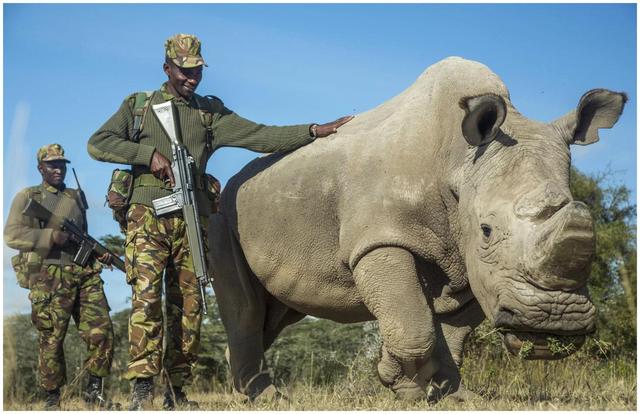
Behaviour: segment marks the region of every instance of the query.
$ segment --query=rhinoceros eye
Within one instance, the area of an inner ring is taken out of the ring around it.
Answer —
[[[488,240],[490,238],[492,231],[492,227],[486,224],[481,224],[481,227],[480,225],[483,235],[483,237]]]

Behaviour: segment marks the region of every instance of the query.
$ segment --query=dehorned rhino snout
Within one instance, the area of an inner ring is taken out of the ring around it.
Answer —
[[[590,266],[595,254],[595,237],[593,220],[587,207],[583,202],[571,201],[546,220],[536,226],[528,242],[528,248],[525,254],[526,277],[533,283],[544,289],[563,290],[568,291],[577,289],[585,285],[590,271]]]
[[[572,201],[571,195],[568,189],[564,190],[553,183],[548,182],[537,186],[533,191],[529,191],[519,198],[515,204],[515,215],[520,218],[538,220],[546,220],[552,216],[566,205]]]

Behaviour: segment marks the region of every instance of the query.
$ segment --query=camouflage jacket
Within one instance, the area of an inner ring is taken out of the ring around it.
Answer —
[[[224,106],[221,100],[213,97],[206,98],[196,95],[188,102],[167,93],[165,84],[152,97],[144,122],[144,126],[136,143],[132,138],[134,131],[134,109],[135,93],[126,98],[116,113],[97,131],[89,138],[88,151],[92,158],[102,161],[132,165],[134,178],[131,202],[152,206],[152,200],[170,194],[171,190],[165,186],[151,174],[149,168],[153,152],[158,151],[171,161],[171,144],[150,106],[172,100],[176,103],[183,143],[194,158],[198,170],[196,179],[205,173],[208,160],[217,149],[224,146],[239,147],[265,153],[293,150],[312,141],[309,131],[310,124],[290,126],[267,126],[255,123],[239,116]],[[206,102],[209,107],[205,109],[213,115],[212,126],[212,139],[208,146],[207,132],[202,123],[198,102]],[[206,199],[205,189],[199,186],[198,204],[206,209],[210,204]],[[205,215],[210,212],[201,210],[201,214]]]

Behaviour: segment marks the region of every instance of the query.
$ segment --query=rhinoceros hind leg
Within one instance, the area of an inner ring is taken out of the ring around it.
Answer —
[[[262,371],[246,383],[236,385],[240,392],[248,396],[250,401],[263,400],[269,399],[269,395],[275,395],[275,393],[279,393],[272,383],[269,375],[266,371]]]
[[[288,402],[287,396],[283,394],[280,390],[275,387],[275,385],[271,384],[266,388],[258,395],[252,400],[257,403],[276,401],[280,403],[280,402],[284,402],[284,403]]]
[[[252,399],[258,396],[272,384],[264,360],[264,326],[267,310],[267,293],[247,264],[244,254],[236,238],[223,217],[215,214],[211,219],[210,230],[211,255],[214,273],[214,287],[222,321],[228,336],[228,348],[227,359],[229,363],[235,389]]]
[[[297,322],[304,318],[306,315],[295,310],[287,306],[273,297],[269,295],[266,319],[264,331],[264,351],[268,350],[278,336],[285,327]]]
[[[435,325],[437,334],[439,339],[433,355],[438,360],[440,367],[432,379],[429,391],[429,400],[434,402],[446,397],[459,402],[472,400],[479,397],[464,387],[459,369],[463,362],[464,345],[469,335],[484,319],[484,315],[477,301],[473,300],[466,304],[459,310],[450,314],[437,315]]]

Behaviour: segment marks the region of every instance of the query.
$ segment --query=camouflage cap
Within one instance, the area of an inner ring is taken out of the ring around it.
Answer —
[[[64,157],[64,150],[60,144],[55,143],[42,146],[37,153],[37,161],[40,162],[51,161],[62,160],[66,162],[71,162]]]
[[[184,68],[191,68],[203,65],[207,66],[201,55],[201,44],[199,40],[195,35],[183,34],[177,34],[165,41],[165,47],[166,57],[170,58],[177,66]]]

